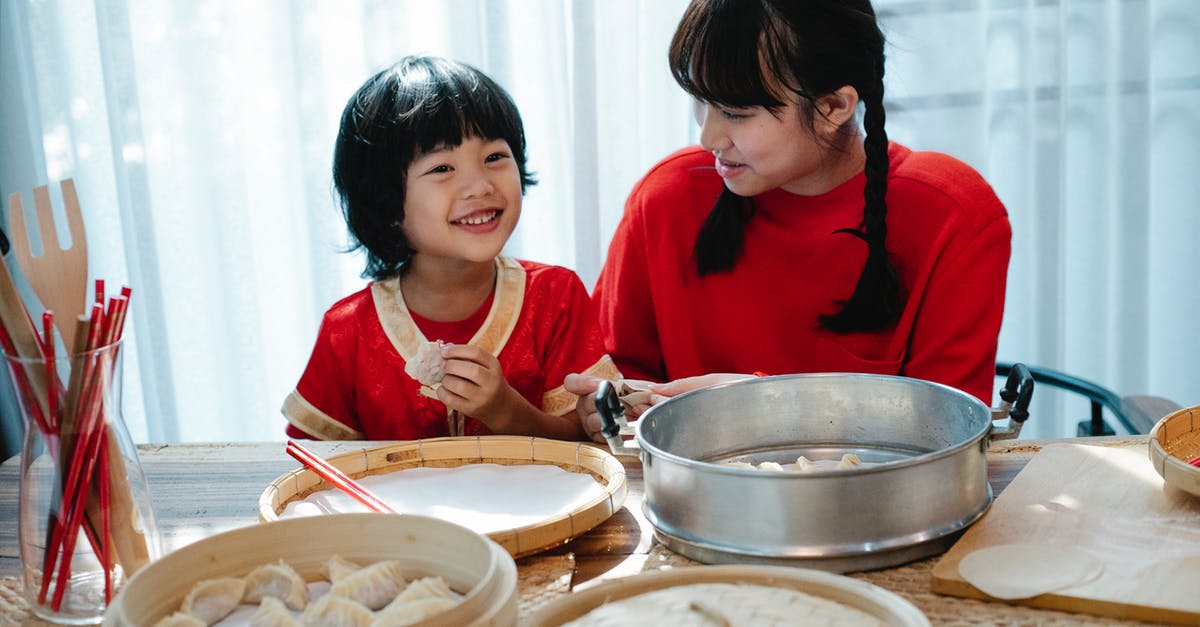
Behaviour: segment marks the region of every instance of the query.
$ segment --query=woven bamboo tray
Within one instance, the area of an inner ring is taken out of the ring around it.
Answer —
[[[1200,406],[1179,410],[1167,415],[1157,423],[1150,433],[1149,448],[1149,455],[1155,469],[1163,478],[1166,483],[1200,497],[1200,468],[1189,465],[1188,461],[1200,456]]]
[[[611,581],[561,597],[541,607],[526,624],[530,627],[552,627],[577,619],[602,605],[653,591],[672,587],[706,583],[748,584],[795,590],[860,610],[890,626],[927,627],[931,624],[921,611],[902,597],[872,584],[843,576],[809,569],[761,565],[725,565],[686,567],[644,573]],[[804,624],[809,622],[798,609],[786,624]],[[719,610],[720,599],[708,599],[709,603]],[[766,619],[761,624],[774,624]]]
[[[515,557],[530,555],[563,544],[595,527],[621,508],[628,491],[624,468],[618,460],[605,450],[583,443],[517,436],[478,436],[425,439],[367,449],[331,457],[327,460],[350,477],[357,478],[419,467],[451,468],[465,465],[487,463],[505,465],[545,464],[558,466],[568,471],[589,474],[604,488],[604,493],[567,514],[531,525],[489,533],[489,537]],[[314,492],[333,488],[309,469],[301,468],[281,476],[268,485],[259,499],[259,519],[264,522],[276,520],[290,502],[303,499]]]

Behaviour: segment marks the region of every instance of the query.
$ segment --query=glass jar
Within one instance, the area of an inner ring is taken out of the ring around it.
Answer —
[[[56,359],[4,357],[26,428],[20,468],[18,535],[25,597],[37,617],[59,624],[99,624],[107,605],[120,587],[134,572],[162,554],[146,478],[121,413],[120,341],[93,351]]]

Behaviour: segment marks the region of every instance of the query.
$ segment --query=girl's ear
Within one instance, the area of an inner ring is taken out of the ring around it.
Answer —
[[[839,129],[853,117],[859,101],[859,96],[856,89],[849,85],[844,85],[838,89],[816,99],[817,110],[820,118],[829,124],[833,130]]]

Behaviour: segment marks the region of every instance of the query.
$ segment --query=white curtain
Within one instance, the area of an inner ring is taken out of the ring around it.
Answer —
[[[697,139],[688,100],[670,78],[665,52],[685,0],[235,1],[104,0],[95,2],[14,0],[0,4],[0,62],[6,88],[0,96],[0,193],[28,192],[34,186],[74,176],[85,212],[92,276],[134,287],[131,347],[126,353],[125,416],[137,441],[281,440],[279,404],[303,370],[323,310],[362,285],[360,256],[342,253],[347,238],[330,184],[331,148],[341,107],[363,79],[405,54],[430,53],[470,62],[510,90],[525,119],[531,167],[538,176],[508,253],[573,268],[592,285],[629,188],[657,159]],[[1200,133],[1200,76],[1196,68],[1200,2],[1153,0],[923,2],[875,0],[891,44],[888,75],[890,135],[912,147],[953,153],[985,173],[1009,208],[1016,232],[1000,358],[1056,367],[1127,393],[1156,393],[1184,404],[1200,404],[1200,272],[1197,158]],[[1067,435],[1078,416],[1030,423],[1029,435]]]

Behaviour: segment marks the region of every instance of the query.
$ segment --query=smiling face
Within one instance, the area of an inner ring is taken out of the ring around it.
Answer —
[[[409,166],[406,176],[406,190],[402,228],[417,256],[477,262],[489,262],[497,256],[516,226],[520,213],[522,197],[521,174],[507,142],[502,139],[484,139],[469,135],[456,147],[441,146],[417,156]]]
[[[814,195],[824,193],[844,180],[839,155],[831,154],[830,143],[831,122],[820,115],[814,116],[814,124],[809,125],[804,118],[809,112],[803,111],[797,101],[793,100],[773,111],[761,106],[739,108],[696,102],[695,114],[701,129],[700,144],[714,154],[716,170],[729,190],[741,196],[754,196],[776,188],[796,194]],[[818,133],[823,133],[827,136],[818,138]]]

